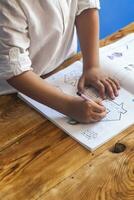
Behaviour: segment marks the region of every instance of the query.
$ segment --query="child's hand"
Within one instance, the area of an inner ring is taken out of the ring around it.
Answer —
[[[118,97],[118,90],[120,89],[120,85],[119,85],[118,81],[110,77],[109,77],[104,73],[103,73],[101,69],[96,67],[97,68],[93,68],[86,70],[80,78],[79,82],[78,83],[78,91],[83,92],[85,86],[92,86],[97,89],[101,98],[105,99],[106,97],[106,93],[108,94],[110,98],[114,99],[117,95]]]
[[[69,111],[68,115],[73,119],[79,122],[84,123],[96,122],[99,121],[106,116],[106,109],[102,104],[100,100],[96,101],[97,102],[92,102],[75,97],[73,97],[73,99],[69,104],[68,111]]]

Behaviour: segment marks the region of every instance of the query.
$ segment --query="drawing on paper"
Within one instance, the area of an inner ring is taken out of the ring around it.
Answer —
[[[124,103],[118,103],[114,101],[107,99],[108,100],[104,100],[103,103],[107,110],[107,114],[105,118],[101,120],[101,122],[116,121],[120,121],[122,118],[127,112],[127,111],[124,107]],[[73,88],[75,89],[77,86],[78,81],[80,77],[81,73],[82,72],[74,70],[64,75],[62,80],[63,82],[63,84],[61,85],[55,84],[56,87],[63,92],[66,92],[65,88],[64,90],[64,85],[69,85]],[[85,93],[88,97],[95,100],[100,98],[97,90],[92,87],[88,87],[90,88],[86,88]],[[134,65],[130,64],[129,67],[134,67]]]
[[[106,56],[111,60],[115,60],[115,59],[123,57],[125,53],[127,53],[130,48],[133,47],[134,43],[134,40],[130,40],[132,41],[128,41],[127,43],[123,44],[120,45],[115,48],[111,49],[110,53]],[[121,49],[120,51],[118,50]]]
[[[107,111],[107,116],[103,119],[100,121],[119,121],[121,120],[123,115],[127,113],[127,111],[124,107],[124,103],[118,104],[116,102],[108,100],[106,100],[103,102],[105,107],[106,107]]]
[[[112,54],[107,56],[110,60],[114,60],[115,58],[119,58],[123,56],[123,53],[121,52],[116,52],[112,53]]]
[[[128,64],[128,66],[125,66],[124,69],[131,72],[132,71],[134,70],[134,64]]]
[[[119,104],[114,101],[108,100],[104,100],[103,103],[107,110],[107,115],[103,120],[102,118],[101,122],[113,121],[117,121],[121,120],[123,115],[127,113],[127,111],[124,107],[124,103],[121,103]],[[64,83],[67,84],[71,85],[72,87],[76,87],[77,84],[80,76],[80,72],[79,74],[77,71],[74,71],[70,72],[71,73],[65,75],[64,78]],[[94,99],[98,99],[99,98],[99,94],[98,94],[97,90],[91,87],[85,90],[85,94],[90,98]]]
[[[107,116],[98,123],[112,121],[120,121],[122,117],[122,115],[126,114],[127,112],[128,111],[124,109],[124,105],[123,103],[119,104],[117,104],[117,103],[113,101],[105,100],[104,103],[105,101],[104,105],[106,106],[107,110]],[[88,129],[84,131],[81,134],[88,140],[93,140],[97,139],[98,135],[97,129],[96,131],[94,130]]]
[[[76,87],[81,74],[81,73],[77,71],[73,71],[68,74],[65,74],[64,77],[64,82],[65,84],[69,84],[73,86],[74,87]]]
[[[93,138],[93,140],[97,138],[98,134],[98,133],[92,130],[87,129],[86,131],[85,129],[85,131],[81,133],[87,140],[92,140]]]
[[[127,111],[124,107],[124,103],[121,103],[119,104],[114,101],[107,99],[108,100],[104,100],[103,103],[107,110],[107,116],[103,119],[100,121],[117,121],[121,120],[122,116],[127,113]],[[90,98],[94,99],[98,99],[100,98],[98,93],[97,90],[93,89],[95,88],[89,88],[91,89],[87,89],[85,92],[86,95]]]

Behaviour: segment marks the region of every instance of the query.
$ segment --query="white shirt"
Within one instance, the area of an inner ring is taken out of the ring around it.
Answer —
[[[93,8],[100,8],[99,0],[0,0],[0,94],[10,93],[15,91],[12,87],[7,84],[6,80],[12,77],[20,74],[24,72],[32,69],[37,75],[45,74],[53,70],[65,60],[75,53],[76,53],[77,49],[77,40],[75,32],[75,20],[76,16],[80,14],[84,9]]]

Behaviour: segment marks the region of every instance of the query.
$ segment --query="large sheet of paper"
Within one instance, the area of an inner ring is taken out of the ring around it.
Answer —
[[[79,124],[73,125],[69,124],[69,119],[65,116],[58,112],[50,108],[31,99],[22,94],[18,95],[26,102],[33,107],[43,115],[49,119],[68,134],[76,140],[87,148],[93,150],[100,146],[113,137],[118,134],[123,130],[134,123],[134,96],[125,89],[121,88],[119,97],[117,97],[114,101],[106,99],[103,103],[107,109],[107,115],[104,119],[99,122],[90,124]],[[77,91],[77,83],[80,76],[82,72],[82,62],[76,62],[67,68],[63,70],[48,78],[47,81],[49,82],[63,92],[70,94],[75,96]],[[98,93],[91,88],[87,89],[86,93],[90,98],[94,98],[98,97]]]

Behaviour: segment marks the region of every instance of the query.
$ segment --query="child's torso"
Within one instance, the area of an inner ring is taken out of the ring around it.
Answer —
[[[76,41],[76,37],[74,32],[74,28],[75,18],[77,7],[77,0],[27,0],[22,0],[21,5],[24,11],[28,21],[28,25],[30,41],[30,48],[29,50],[35,72],[41,74],[47,73],[52,70],[64,60],[76,51],[77,42]]]

